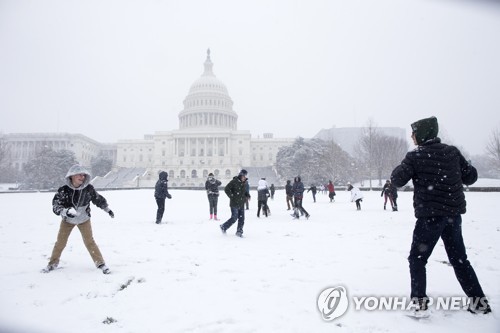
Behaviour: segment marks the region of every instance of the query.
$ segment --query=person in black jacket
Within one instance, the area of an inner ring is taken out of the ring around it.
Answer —
[[[270,188],[269,191],[270,189],[270,193],[271,197],[270,195],[271,200],[274,200],[275,188],[274,184],[271,184]]]
[[[468,311],[475,313],[485,313],[492,312],[473,268],[468,260],[462,235],[461,226],[462,222],[461,215],[466,212],[466,202],[462,185],[471,185],[476,181],[478,176],[475,168],[467,161],[456,147],[441,143],[438,133],[438,123],[436,117],[430,117],[411,124],[413,142],[418,146],[415,150],[408,152],[402,163],[393,170],[391,177],[392,185],[399,187],[404,186],[411,178],[414,188],[414,201],[415,215],[417,219],[413,233],[413,239],[408,259],[410,268],[411,284],[411,296],[415,303],[417,312],[423,313],[427,310],[428,302],[426,291],[426,264],[437,242],[441,238],[448,256],[449,261],[462,288],[470,300]]]
[[[287,180],[286,186],[285,187],[286,197],[286,201],[288,208],[287,210],[290,210],[292,206],[293,207],[294,207],[293,198],[293,185],[292,185],[290,180]]]
[[[387,199],[388,200],[389,199],[391,206],[391,207],[393,211],[397,211],[397,206],[396,202],[397,196],[397,187],[393,186],[390,180],[386,180],[386,182],[382,188],[381,197],[384,196],[384,210],[386,210]]]
[[[268,217],[269,213],[269,208],[267,203],[269,196],[270,198],[270,193],[267,187],[262,187],[264,188],[258,188],[258,204],[257,217],[260,218],[260,212],[262,207],[263,214],[267,217]]]
[[[207,192],[207,195],[209,203],[210,217],[210,221],[212,218],[216,221],[218,221],[217,214],[217,209],[219,193],[219,187],[221,184],[221,182],[215,178],[214,174],[210,173],[205,184],[205,188]]]
[[[309,219],[310,215],[303,207],[302,203],[303,199],[304,187],[303,183],[301,182],[301,178],[302,177],[298,176],[294,178],[294,182],[292,190],[293,191],[294,205],[294,213],[291,215],[295,218],[293,219],[298,219],[305,214],[306,219]]]
[[[250,200],[250,196],[249,192],[247,188],[247,170],[242,169],[237,176],[233,177],[233,179],[226,185],[224,190],[230,201],[231,216],[225,223],[220,225],[220,227],[223,233],[226,233],[226,230],[232,226],[237,220],[238,222],[236,235],[243,238],[243,229],[245,218],[245,203]]]
[[[159,174],[159,178],[155,185],[155,189],[154,196],[158,207],[156,217],[156,225],[161,223],[165,208],[165,198],[171,199],[172,197],[168,191],[168,173],[165,171],[161,171]]]
[[[312,194],[314,203],[316,203],[316,199],[317,187],[315,185],[311,184],[310,188],[307,191],[307,192],[312,191]]]
[[[74,165],[69,170],[65,178],[67,184],[59,188],[52,201],[53,212],[62,218],[57,238],[47,267],[41,271],[47,273],[57,268],[59,264],[60,257],[67,243],[69,237],[74,227],[77,226],[82,236],[85,245],[93,261],[97,268],[101,269],[104,274],[109,274],[110,270],[106,265],[102,255],[93,237],[90,216],[90,202],[107,212],[111,218],[114,218],[114,213],[108,206],[106,199],[98,193],[90,183],[91,177],[89,172],[83,167],[79,165]]]

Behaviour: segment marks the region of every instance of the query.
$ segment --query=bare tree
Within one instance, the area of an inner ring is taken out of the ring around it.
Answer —
[[[500,129],[496,128],[491,134],[490,139],[486,147],[486,151],[488,156],[491,160],[496,169],[500,169]]]
[[[407,141],[401,138],[396,137],[392,136],[381,135],[377,137],[377,146],[376,151],[378,152],[376,156],[377,161],[376,166],[378,167],[377,171],[377,175],[379,180],[379,185],[382,185],[382,177],[390,175],[395,166],[399,165],[402,160],[405,156],[409,149],[409,145]]]
[[[355,148],[355,152],[366,167],[366,176],[368,177],[369,183],[370,188],[372,188],[373,171],[381,168],[380,162],[381,163],[380,159],[377,159],[377,143],[379,134],[378,129],[376,125],[372,119],[370,119],[367,124],[368,125],[362,129],[362,134],[356,147]]]

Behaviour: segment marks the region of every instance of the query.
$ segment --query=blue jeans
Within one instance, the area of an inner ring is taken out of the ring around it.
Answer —
[[[208,197],[210,214],[212,214],[217,215],[218,195],[209,194]]]
[[[238,221],[237,230],[237,232],[243,233],[243,229],[245,217],[245,210],[242,206],[241,208],[237,207],[230,207],[231,211],[231,216],[222,226],[223,229],[226,230],[232,226],[236,221]]]
[[[453,267],[456,276],[463,290],[468,297],[485,297],[474,270],[467,258],[461,227],[462,220],[460,215],[456,216],[444,217],[434,217],[418,218],[415,227],[413,234],[413,239],[410,252],[408,259],[410,268],[411,282],[411,297],[427,297],[426,292],[426,264],[439,238],[443,240],[446,252],[450,263]]]

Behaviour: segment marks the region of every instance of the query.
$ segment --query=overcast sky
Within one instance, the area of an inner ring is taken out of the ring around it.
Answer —
[[[239,118],[238,129],[251,131],[254,138],[270,131],[277,137],[313,137],[321,128],[364,126],[371,118],[378,127],[403,127],[409,132],[409,123],[435,114],[448,142],[464,147],[471,154],[483,153],[492,131],[500,127],[500,1],[432,0],[323,0],[284,1],[193,0],[171,1],[149,0],[134,1],[76,0],[46,1],[0,0],[0,132],[61,132],[80,133],[102,142],[115,142],[120,139],[140,139],[145,134],[178,129],[178,115],[192,83],[202,75],[207,48],[211,49],[215,76],[226,84]]]

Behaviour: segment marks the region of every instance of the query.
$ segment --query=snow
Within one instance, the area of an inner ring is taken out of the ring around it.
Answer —
[[[154,224],[156,208],[152,189],[99,192],[106,197],[116,217],[112,219],[102,210],[92,206],[92,224],[95,238],[113,274],[107,275],[95,268],[77,230],[73,231],[61,260],[61,268],[47,274],[39,272],[47,264],[58,230],[60,219],[51,212],[52,193],[18,193],[0,194],[0,268],[0,332],[105,332],[422,332],[499,332],[500,284],[500,229],[495,208],[500,199],[500,193],[467,192],[468,213],[463,216],[463,231],[469,258],[492,305],[493,313],[486,315],[473,315],[465,311],[435,311],[431,318],[419,321],[409,318],[401,311],[356,311],[351,303],[346,314],[329,322],[323,320],[316,303],[321,292],[328,287],[343,286],[351,296],[392,296],[407,297],[409,293],[408,255],[414,222],[411,192],[400,192],[398,212],[384,211],[379,191],[365,192],[361,211],[357,211],[348,191],[338,191],[335,203],[329,203],[328,195],[318,194],[314,204],[310,194],[305,197],[304,206],[312,216],[309,220],[293,221],[287,210],[283,190],[278,190],[273,201],[269,201],[272,214],[269,218],[256,218],[257,192],[253,191],[242,239],[235,236],[236,224],[223,236],[218,226],[229,217],[228,199],[222,192],[219,201],[219,222],[209,221],[208,203],[204,191],[170,190],[173,198],[166,201],[165,224]],[[428,296],[463,296],[461,291],[440,241],[428,263]]]

